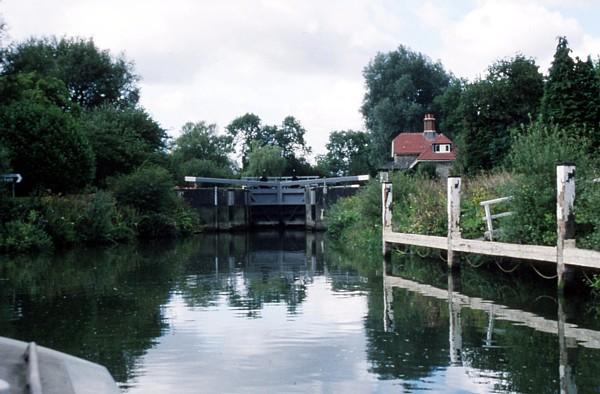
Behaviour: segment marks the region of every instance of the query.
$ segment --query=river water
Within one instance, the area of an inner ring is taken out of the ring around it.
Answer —
[[[439,392],[462,393],[556,393],[562,388],[583,393],[600,391],[600,308],[594,299],[563,300],[556,297],[554,283],[537,278],[524,268],[510,275],[489,269],[464,267],[457,276],[448,275],[438,257],[396,256],[385,272],[377,256],[368,261],[331,249],[321,234],[266,232],[262,233],[206,235],[177,242],[78,250],[52,256],[2,258],[0,262],[0,336],[30,341],[106,365],[125,393],[298,393]]]

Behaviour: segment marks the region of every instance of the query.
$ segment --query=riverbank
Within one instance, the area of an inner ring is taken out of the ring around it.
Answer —
[[[522,175],[505,172],[497,172],[473,177],[463,177],[460,220],[461,236],[465,239],[483,239],[487,234],[484,207],[481,202],[508,196],[512,198],[503,201],[496,212],[511,212],[494,220],[494,241],[523,244],[552,245],[556,240],[555,199],[548,198],[548,192],[557,194],[549,184],[532,189]],[[446,180],[432,179],[421,174],[396,173],[391,176],[393,187],[392,228],[397,232],[433,236],[446,236],[447,230]],[[345,200],[334,206],[329,217],[330,236],[338,243],[346,245],[357,254],[366,257],[374,253],[381,254],[381,187],[376,181],[353,198]],[[597,249],[600,245],[594,241],[598,235],[598,228],[585,214],[577,218],[577,244],[589,249]],[[595,193],[590,193],[589,183],[583,182],[581,197],[575,207],[575,212],[582,213],[590,209],[591,202],[597,203]],[[594,288],[599,288],[599,276],[580,271],[584,282]],[[412,250],[430,253],[427,249],[418,249],[413,246]],[[520,263],[516,261],[511,266],[516,269]],[[494,263],[497,259],[484,259]]]
[[[172,178],[166,170],[158,167],[145,167],[113,180],[109,188],[84,194],[70,195],[54,195],[50,194],[27,197],[18,197],[0,196],[0,252],[9,253],[25,253],[47,251],[82,245],[99,245],[135,242],[140,239],[171,238],[185,236],[201,231],[201,227],[197,214],[176,195]]]

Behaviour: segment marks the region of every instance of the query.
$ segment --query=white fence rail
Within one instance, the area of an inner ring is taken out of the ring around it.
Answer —
[[[391,226],[392,208],[392,183],[382,183],[382,204],[383,250],[384,254],[388,254],[393,244],[404,244],[428,247],[448,250],[448,267],[453,268],[458,267],[458,260],[454,258],[454,252],[462,252],[540,261],[557,264],[558,289],[563,291],[567,278],[571,277],[569,265],[596,269],[600,269],[600,251],[577,249],[574,229],[575,220],[573,212],[573,205],[575,197],[575,166],[569,165],[560,165],[556,167],[557,179],[557,195],[556,206],[557,228],[557,246],[528,245],[467,239],[462,238],[460,228],[460,199],[461,181],[460,177],[449,177],[447,188],[448,232],[446,237],[402,233],[393,231]],[[489,208],[485,218],[487,222],[499,217],[507,216],[508,212],[492,215],[490,205],[506,201],[510,197],[504,197],[499,199],[486,201],[484,206]],[[493,227],[488,230],[493,241]]]

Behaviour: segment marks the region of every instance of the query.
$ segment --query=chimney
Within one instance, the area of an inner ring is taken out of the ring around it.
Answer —
[[[435,126],[435,118],[433,114],[429,113],[424,115],[424,137],[428,140],[434,140],[437,134]]]

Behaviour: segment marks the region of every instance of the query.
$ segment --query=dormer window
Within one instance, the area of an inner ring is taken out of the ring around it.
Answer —
[[[433,144],[433,151],[437,153],[446,153],[451,151],[451,144]]]

